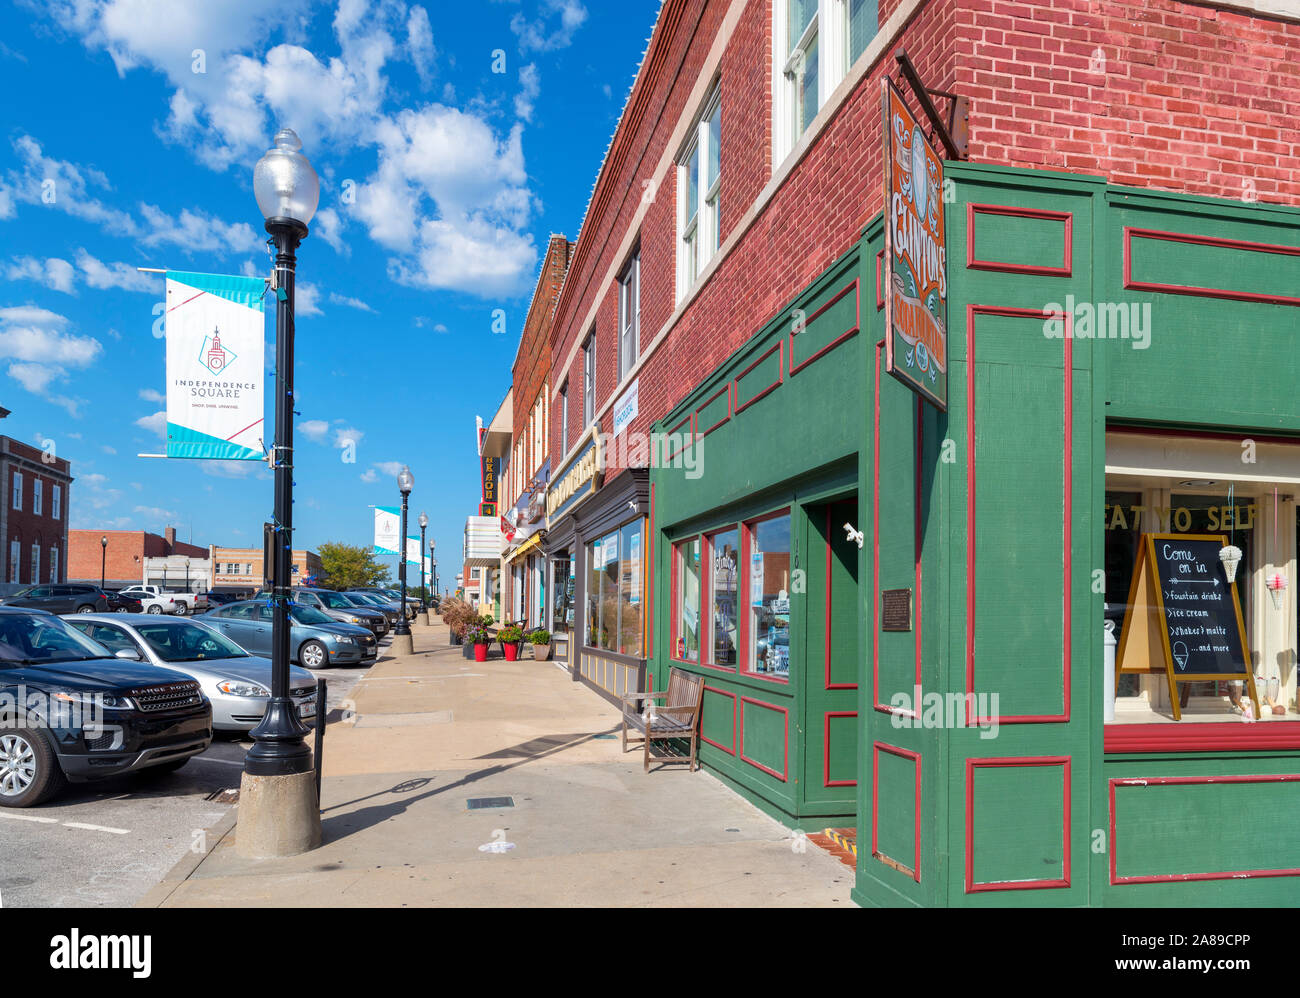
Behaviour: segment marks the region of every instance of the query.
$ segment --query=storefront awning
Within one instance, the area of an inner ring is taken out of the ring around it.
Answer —
[[[543,531],[536,531],[516,549],[507,555],[508,560],[512,562],[521,556],[540,545],[543,535]]]

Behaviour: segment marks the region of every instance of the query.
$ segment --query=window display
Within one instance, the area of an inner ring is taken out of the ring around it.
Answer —
[[[642,654],[643,641],[642,560],[642,521],[637,519],[587,545],[588,577],[588,609],[587,646],[636,657]]]
[[[789,674],[790,617],[789,585],[790,581],[790,514],[786,513],[747,525],[748,560],[749,570],[746,585],[746,605],[748,609],[747,672],[787,679]]]
[[[740,566],[738,529],[733,528],[708,536],[708,549],[712,564],[711,587],[710,650],[710,663],[722,667],[735,667],[738,660],[738,621],[736,597]]]
[[[552,610],[549,629],[555,634],[566,634],[572,629],[574,612],[573,607],[576,584],[576,578],[573,573],[571,560],[567,557],[560,557],[552,560]]]
[[[672,654],[678,661],[699,662],[699,632],[701,597],[701,540],[697,537],[674,545],[674,558],[676,569],[676,605],[674,614],[675,644]]]

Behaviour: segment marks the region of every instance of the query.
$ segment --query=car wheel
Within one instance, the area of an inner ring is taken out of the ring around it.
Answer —
[[[76,607],[76,612],[80,614],[83,613],[90,613],[95,612],[95,606],[87,604]]]
[[[120,606],[115,609],[114,613],[115,612],[120,613],[124,613],[128,612],[128,608],[125,606]]]
[[[328,651],[320,641],[311,640],[304,643],[299,650],[299,661],[302,667],[309,669],[321,669],[328,665],[329,660]]]
[[[179,615],[185,616],[188,612],[188,605],[182,602],[177,605],[175,612],[178,616]]]
[[[147,613],[159,615],[164,612],[160,604],[151,604],[147,609]]]
[[[11,721],[0,722],[0,807],[20,808],[38,805],[56,794],[65,785],[65,777],[49,744],[37,731]]]

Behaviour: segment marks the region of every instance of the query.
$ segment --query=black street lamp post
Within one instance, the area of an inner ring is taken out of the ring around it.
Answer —
[[[406,542],[407,532],[408,499],[413,486],[413,479],[408,466],[404,466],[397,477],[399,489],[401,493],[401,541],[399,559],[400,604],[402,610],[394,631],[394,636],[409,636],[411,632],[406,617],[407,602],[406,589],[406,566],[408,555]]]
[[[293,130],[281,129],[275,137],[275,147],[258,162],[254,175],[254,193],[266,219],[265,227],[275,245],[276,335],[275,443],[273,448],[274,504],[272,579],[272,694],[263,720],[250,732],[254,743],[245,758],[245,773],[250,776],[293,776],[312,772],[312,754],[304,739],[310,730],[303,724],[289,694],[290,638],[289,604],[290,600],[292,538],[294,347],[294,287],[297,246],[308,234],[307,223],[315,213],[319,198],[319,179],[301,151],[301,143]]]
[[[422,609],[427,610],[428,606],[427,595],[425,587],[424,557],[426,529],[429,521],[427,515],[422,511],[417,521],[421,530],[420,563],[420,584]]]
[[[101,590],[105,585],[106,550],[108,542],[106,535],[101,536]]]

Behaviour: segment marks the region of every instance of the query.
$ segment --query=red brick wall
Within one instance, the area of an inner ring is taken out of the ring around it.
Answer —
[[[881,203],[880,79],[904,47],[931,89],[954,89],[973,98],[971,160],[1103,174],[1115,182],[1236,198],[1253,192],[1263,201],[1300,204],[1300,132],[1294,120],[1300,81],[1300,26],[1166,0],[933,0],[921,7],[837,112],[639,373],[639,414],[631,430],[645,431],[857,239]],[[597,412],[616,388],[617,287],[606,279],[650,177],[680,117],[700,110],[686,104],[730,4],[667,2],[602,172],[561,295],[551,339],[555,387],[569,377],[570,440],[581,425],[582,352],[566,367],[569,351],[592,329],[585,317],[596,302]],[[723,241],[771,178],[770,0],[748,4],[721,58]],[[642,353],[675,309],[675,186],[670,172],[640,224]],[[881,0],[881,26],[908,0]],[[551,422],[552,450],[558,454],[559,411]],[[611,454],[607,476],[619,470]]]
[[[18,582],[25,584],[50,581],[50,550],[56,548],[59,552],[58,575],[66,580],[67,543],[66,539],[71,483],[69,462],[62,458],[51,458],[42,450],[6,437],[3,441],[4,458],[1,463],[0,500],[3,504],[6,529],[0,552],[0,581],[10,581],[11,541],[19,541]],[[22,474],[21,510],[13,509],[14,472]],[[34,513],[34,484],[38,479],[42,484],[42,512]],[[32,578],[32,543],[40,544],[38,578]],[[56,484],[61,490],[59,518],[53,516],[53,491]]]
[[[163,556],[165,544],[161,537],[140,531],[79,529],[67,532],[69,553],[66,578],[98,581],[101,573],[101,553],[105,556],[105,579],[142,581],[143,572],[143,557]],[[101,552],[100,537],[108,537],[108,547]]]
[[[528,433],[529,417],[538,398],[549,379],[551,366],[550,339],[554,309],[567,270],[572,243],[562,235],[553,235],[550,240],[537,285],[527,315],[516,360],[512,370],[513,392],[513,442],[525,441],[524,479],[545,459],[546,454],[537,455],[530,453],[531,439]]]

